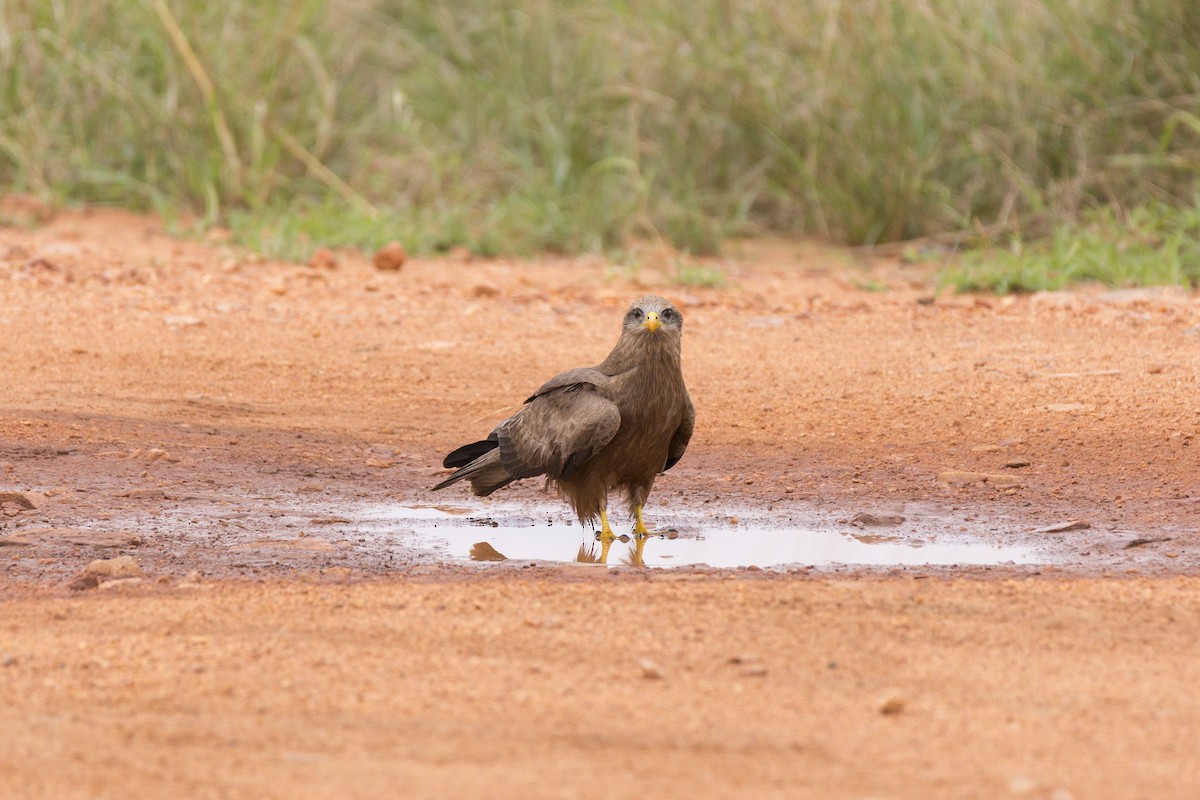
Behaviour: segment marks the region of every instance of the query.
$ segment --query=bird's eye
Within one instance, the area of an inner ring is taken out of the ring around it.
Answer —
[[[628,318],[636,320],[640,320],[644,315],[643,311],[638,308],[632,308],[628,314]]]
[[[676,317],[676,312],[672,309],[665,309],[662,313],[662,317],[665,319],[672,319]]]

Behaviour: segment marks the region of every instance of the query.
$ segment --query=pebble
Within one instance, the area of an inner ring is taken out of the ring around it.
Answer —
[[[11,505],[22,510],[32,510],[36,508],[35,504],[26,493],[10,491],[2,491],[0,494],[0,505],[6,506]]]
[[[135,559],[129,556],[120,556],[112,559],[100,559],[92,561],[86,568],[69,583],[69,588],[76,591],[97,588],[103,580],[114,580],[126,578],[146,578],[145,573]]]
[[[1017,469],[1027,467],[1029,466],[1031,462],[1023,458],[1021,459],[1012,459],[1005,462],[1004,467],[1012,469]]]
[[[905,523],[905,517],[899,514],[876,514],[868,512],[858,512],[849,520],[853,524],[868,527],[893,526],[899,525]]]
[[[643,677],[649,679],[661,679],[665,677],[665,674],[660,666],[652,660],[647,658],[640,659],[639,664]]]
[[[900,713],[905,710],[906,702],[902,694],[897,690],[892,689],[886,692],[878,701],[877,708],[880,713],[884,715],[895,715]]]
[[[1037,529],[1033,533],[1056,533],[1077,530],[1089,529],[1091,527],[1089,521],[1078,519],[1048,525]]]
[[[990,453],[999,451],[1002,447],[992,444],[987,445],[980,445],[972,448],[972,452],[977,453]]]
[[[963,486],[986,483],[997,488],[1014,488],[1022,485],[1022,480],[1016,476],[1008,475],[950,470],[939,473],[937,477],[938,481],[956,486]]]
[[[407,260],[407,254],[403,245],[396,240],[385,245],[376,252],[373,257],[374,266],[381,271],[400,271]]]

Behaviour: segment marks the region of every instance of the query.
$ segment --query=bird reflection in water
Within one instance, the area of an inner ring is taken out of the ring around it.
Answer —
[[[675,539],[679,535],[673,529],[658,532],[645,534],[624,534],[609,540],[597,533],[595,541],[601,543],[598,554],[595,543],[581,543],[575,556],[572,560],[577,563],[586,563],[607,564],[611,548],[614,541],[630,545],[628,552],[620,557],[620,563],[626,566],[645,567],[644,551],[647,541],[652,538],[665,539]],[[487,542],[478,542],[472,546],[468,556],[474,561],[502,561],[508,558]]]

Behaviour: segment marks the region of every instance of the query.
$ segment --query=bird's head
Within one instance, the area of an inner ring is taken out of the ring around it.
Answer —
[[[683,320],[679,310],[669,301],[656,295],[648,295],[640,298],[633,303],[625,316],[623,323],[623,334],[654,335],[673,335],[677,337],[681,335]]]

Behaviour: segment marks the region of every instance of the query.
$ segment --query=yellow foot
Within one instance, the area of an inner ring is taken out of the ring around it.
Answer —
[[[651,530],[646,527],[642,515],[642,508],[639,506],[634,509],[635,524],[634,529],[635,536],[641,538],[668,533],[670,530]]]

